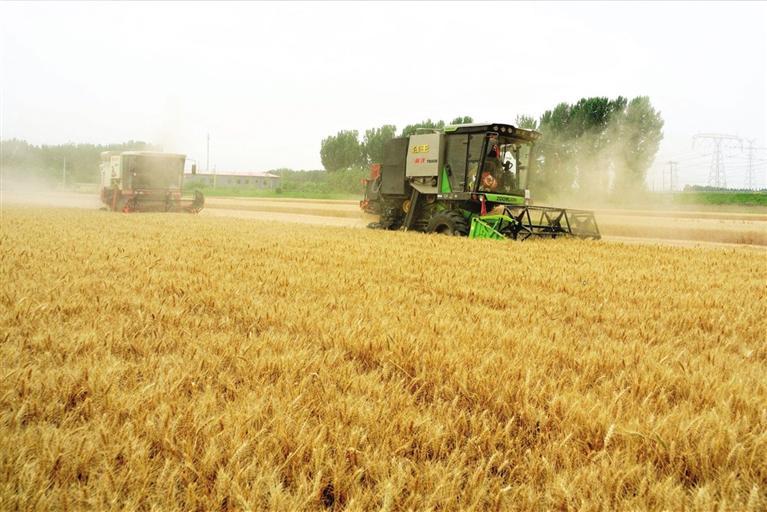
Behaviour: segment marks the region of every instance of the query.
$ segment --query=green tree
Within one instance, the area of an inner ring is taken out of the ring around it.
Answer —
[[[538,130],[538,120],[532,116],[522,115],[517,115],[514,123],[516,127],[533,130]]]
[[[36,146],[22,140],[12,139],[0,141],[2,148],[0,155],[0,166],[7,177],[20,180],[32,178],[58,183],[62,182],[64,168],[66,167],[67,184],[83,182],[99,182],[99,166],[101,159],[100,154],[105,151],[154,150],[162,150],[159,146],[140,141],[130,141],[122,143],[103,145],[70,143],[58,145],[46,145]]]
[[[541,117],[539,124],[539,130],[544,134],[537,144],[538,157],[536,161],[536,166],[530,180],[530,185],[536,195],[541,196],[549,195],[555,191],[567,192],[571,190],[575,179],[575,171],[569,164],[572,152],[571,147],[568,143],[571,137],[569,131],[572,107],[564,102],[557,105],[554,109],[546,111]]]
[[[584,98],[574,105],[571,111],[571,136],[573,137],[569,143],[571,147],[571,158],[570,165],[574,170],[577,189],[594,194],[607,194],[610,186],[610,170],[614,167],[615,149],[623,143],[615,129],[620,122],[627,103],[626,99],[620,96],[614,100],[604,97]]]
[[[396,126],[392,125],[385,125],[378,128],[372,128],[365,131],[363,146],[366,163],[381,163],[383,160],[383,149],[386,142],[396,136]]]
[[[433,121],[428,119],[419,123],[408,125],[402,130],[401,136],[409,136],[415,134],[419,128],[442,130],[446,125],[445,120]],[[449,124],[452,125],[474,123],[473,117],[469,116],[460,116],[453,119]]]
[[[363,148],[359,141],[359,135],[357,130],[343,130],[338,132],[335,136],[330,136],[322,140],[320,152],[321,160],[324,168],[328,171],[336,171],[349,168],[353,166],[363,164],[364,158]]]
[[[455,118],[449,123],[452,125],[464,124],[468,124],[473,123],[474,119],[470,116],[460,116]]]
[[[639,97],[630,101],[620,96],[614,99],[603,97],[583,98],[573,105],[562,103],[542,115],[538,127],[543,136],[538,145],[537,169],[532,178],[531,185],[538,195],[579,192],[593,195],[606,194],[611,190],[642,187],[648,168],[655,156],[661,139],[663,122],[658,112],[653,109],[648,97]]]
[[[641,96],[633,99],[629,102],[620,124],[616,129],[621,139],[626,142],[621,146],[622,166],[616,176],[616,189],[631,189],[644,188],[647,172],[655,157],[663,137],[663,131],[664,122],[659,111],[652,107],[649,97]]]
[[[436,122],[435,122],[430,119],[428,119],[419,123],[408,125],[403,129],[401,136],[409,136],[415,134],[419,128],[434,129],[440,130],[444,128],[445,122],[441,120]]]

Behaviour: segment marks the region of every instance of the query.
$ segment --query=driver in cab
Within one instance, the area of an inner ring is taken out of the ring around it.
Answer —
[[[488,191],[493,192],[497,190],[499,186],[500,170],[502,167],[502,163],[500,159],[500,154],[497,142],[497,139],[490,139],[488,142],[488,152],[486,156],[482,174],[481,175],[481,186],[483,191]]]
[[[503,162],[501,157],[501,153],[496,139],[490,139],[488,146],[488,151],[481,176],[481,190],[487,192],[494,192],[498,191],[509,192],[516,187],[514,172],[512,170],[514,163],[510,160]]]

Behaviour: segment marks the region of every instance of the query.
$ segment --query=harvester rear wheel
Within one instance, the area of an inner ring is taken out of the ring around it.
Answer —
[[[137,211],[137,202],[135,198],[130,198],[123,201],[119,210],[124,213],[131,213]]]
[[[432,233],[444,234],[458,236],[467,236],[469,232],[469,225],[467,220],[459,211],[453,210],[439,212],[432,216],[427,225],[427,232]]]
[[[401,209],[402,205],[400,202],[392,200],[384,200],[381,205],[380,220],[378,226],[380,229],[393,230],[399,229],[402,223],[403,214]]]

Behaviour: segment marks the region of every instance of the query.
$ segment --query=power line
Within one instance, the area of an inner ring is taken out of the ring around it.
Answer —
[[[713,154],[711,153],[707,153],[703,154],[700,154],[696,156],[692,157],[680,158],[677,157],[673,159],[676,161],[683,162],[687,162],[705,159],[707,159]]]
[[[209,158],[210,154],[210,135],[211,134],[207,133],[206,142],[206,172],[209,172],[210,168],[209,164],[210,162]]]
[[[698,151],[692,151],[690,152],[682,153],[670,156],[670,157],[675,159],[676,160],[683,160],[693,158],[700,158],[700,157],[708,155],[709,154],[702,154]]]
[[[723,146],[725,141],[736,141],[740,146],[741,152],[743,149],[742,139],[738,136],[725,134],[702,133],[696,134],[693,138],[693,149],[697,140],[710,141],[714,148],[709,171],[708,185],[719,188],[726,188],[727,184],[725,170],[724,159],[722,153]]]
[[[675,167],[678,166],[678,162],[674,161],[669,161],[665,163],[668,165],[668,169],[662,169],[661,178],[662,176],[661,191],[665,190],[666,180],[666,175],[668,175],[668,191],[674,191],[674,184],[676,180],[676,171]]]
[[[754,151],[759,150],[767,149],[767,148],[763,148],[755,147],[754,145],[755,139],[749,139],[747,167],[746,171],[747,171],[745,182],[745,188],[752,190],[755,188],[755,175],[754,170],[765,164],[754,164]]]
[[[754,163],[750,165],[747,163],[742,163],[728,166],[728,169],[732,170],[749,171],[749,169],[756,169],[766,166],[767,162],[763,162],[761,163]]]

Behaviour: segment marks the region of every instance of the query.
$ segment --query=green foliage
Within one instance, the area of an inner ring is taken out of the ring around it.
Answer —
[[[322,170],[294,170],[283,168],[269,171],[269,173],[280,176],[281,180],[279,189],[268,189],[233,187],[214,187],[209,184],[192,183],[186,184],[184,188],[187,193],[199,189],[207,196],[271,197],[287,197],[333,199],[341,199],[360,198],[362,194],[361,180],[369,175],[369,169],[355,166],[351,168],[330,172]]]
[[[533,175],[531,186],[538,195],[579,192],[594,195],[606,195],[610,190],[617,191],[643,188],[646,173],[655,156],[662,137],[663,122],[659,112],[654,109],[647,97],[638,97],[630,101],[620,96],[612,100],[605,97],[583,98],[573,105],[562,103],[542,115],[538,127],[544,136],[538,145],[537,171]],[[520,115],[518,122],[522,119],[529,123],[530,117]]]
[[[620,137],[624,142],[622,146],[623,152],[624,172],[618,175],[618,181],[615,188],[633,189],[644,183],[647,171],[653,162],[663,136],[662,130],[664,123],[659,112],[653,108],[648,97],[644,96],[632,99],[627,106],[622,123],[619,123]]]
[[[454,118],[450,123],[451,125],[468,124],[473,123],[473,118],[470,116],[461,116]]]
[[[754,192],[767,193],[767,188],[762,188],[758,190],[741,188],[742,189],[725,187],[720,187],[705,185],[691,185],[687,184],[689,185],[685,185],[683,190],[686,192],[726,192],[730,193],[735,192],[745,192],[752,193]]]
[[[330,136],[322,140],[320,154],[322,163],[325,170],[333,172],[364,164],[365,159],[363,147],[358,138],[359,135],[357,130],[342,130],[334,136]]]
[[[299,194],[304,196],[313,195],[321,195],[358,196],[362,194],[361,180],[369,174],[369,169],[355,166],[351,168],[340,170],[336,172],[316,171],[298,171],[288,170],[270,171],[274,174],[280,175],[282,179],[281,187],[284,195],[292,195]]]
[[[24,180],[31,179],[61,183],[66,165],[67,183],[99,182],[100,153],[104,151],[152,150],[161,151],[161,147],[139,141],[129,141],[124,143],[107,145],[79,144],[46,145],[36,146],[20,139],[1,140],[2,150],[0,154],[0,167],[7,178]]]
[[[713,192],[707,191],[691,191],[672,194],[672,201],[677,204],[683,205],[687,204],[704,205],[726,205],[749,206],[756,206],[767,207],[767,192],[753,192],[717,191]]]
[[[354,130],[346,130],[338,132],[335,136],[330,136],[322,140],[320,154],[323,167],[328,171],[336,171],[357,166],[365,166],[371,163],[382,162],[383,158],[383,149],[386,142],[396,136],[396,125],[384,125],[378,128],[372,128],[365,130],[364,139],[360,142],[358,132]],[[400,136],[408,136],[416,133],[419,128],[442,129],[447,125],[444,120],[434,121],[428,119],[420,123],[406,126]],[[469,116],[460,116],[453,119],[451,124],[464,124],[473,122],[473,118]]]
[[[365,135],[363,145],[366,163],[381,163],[383,160],[383,149],[386,142],[396,136],[396,126],[392,125],[385,125],[379,128],[372,128],[365,131]]]
[[[415,134],[419,128],[442,130],[448,124],[452,125],[473,123],[473,118],[470,116],[460,116],[455,118],[449,123],[445,123],[445,120],[433,121],[428,119],[419,123],[408,125],[402,130],[401,136],[409,136]]]
[[[517,115],[514,124],[516,127],[525,129],[536,130],[538,129],[538,120],[532,116],[522,115]]]
[[[446,123],[442,120],[435,122],[430,119],[428,119],[419,123],[408,125],[402,130],[401,136],[408,136],[416,134],[416,133],[419,128],[432,129],[442,130]]]

